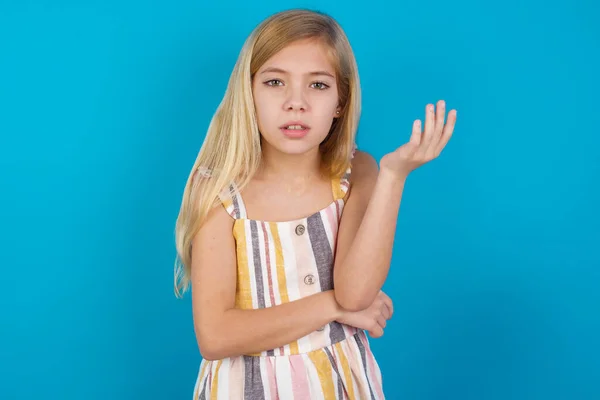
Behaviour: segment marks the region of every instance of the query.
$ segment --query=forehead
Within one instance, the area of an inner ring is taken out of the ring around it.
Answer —
[[[335,76],[336,69],[335,69],[333,52],[329,46],[320,41],[312,39],[313,40],[304,40],[291,43],[270,58],[265,63],[260,69],[260,71],[270,68],[277,68],[285,70],[292,74],[303,74],[315,71],[326,71]]]

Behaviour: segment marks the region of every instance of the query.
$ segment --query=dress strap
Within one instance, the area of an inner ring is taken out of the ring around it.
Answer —
[[[232,182],[226,187],[220,193],[219,197],[223,205],[232,218],[237,219],[243,219],[247,217],[246,210],[242,197],[235,182]]]
[[[350,186],[350,179],[351,175],[352,165],[350,165],[340,179],[334,179],[332,183],[333,188],[334,200],[336,201],[340,199],[345,199],[348,193]],[[351,154],[351,160],[353,159],[357,148],[356,144],[355,144]]]
[[[230,216],[235,219],[239,219],[246,218],[246,209],[239,190],[234,181],[220,191],[218,198]],[[205,179],[210,178],[214,175],[212,170],[204,167],[198,167],[195,173],[195,178],[200,178]]]

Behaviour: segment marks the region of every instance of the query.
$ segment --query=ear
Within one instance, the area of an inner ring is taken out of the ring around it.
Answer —
[[[341,115],[341,107],[337,107],[334,115],[334,118],[339,118]]]

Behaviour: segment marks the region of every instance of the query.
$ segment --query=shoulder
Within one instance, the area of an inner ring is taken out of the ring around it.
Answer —
[[[379,171],[378,161],[369,153],[361,150],[356,150],[352,163],[352,167],[351,182],[352,186],[364,186],[366,183],[373,182],[377,176]]]

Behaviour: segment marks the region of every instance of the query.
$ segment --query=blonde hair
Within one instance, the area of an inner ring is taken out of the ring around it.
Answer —
[[[220,203],[219,194],[233,181],[241,191],[259,167],[261,159],[261,143],[253,100],[252,83],[255,74],[266,61],[289,44],[298,40],[315,39],[327,46],[337,75],[340,111],[339,117],[335,119],[328,135],[321,145],[323,172],[333,178],[342,176],[349,166],[361,112],[360,87],[358,70],[353,52],[345,33],[336,21],[324,13],[303,9],[294,9],[277,13],[269,17],[256,27],[245,42],[230,77],[225,94],[210,123],[205,139],[186,182],[175,230],[177,257],[175,264],[175,292],[177,297],[182,297],[190,282],[192,241],[211,209]]]

